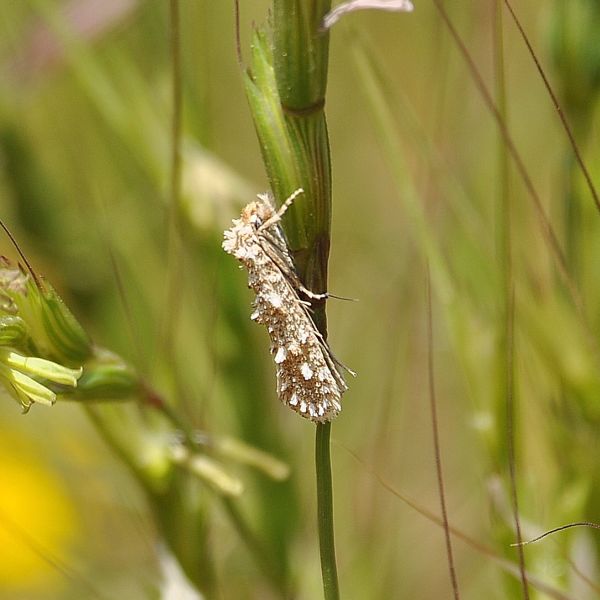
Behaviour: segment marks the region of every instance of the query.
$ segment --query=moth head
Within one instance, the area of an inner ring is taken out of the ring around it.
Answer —
[[[249,204],[243,209],[241,217],[243,222],[252,226],[257,229],[274,214],[274,212],[271,206],[259,201],[254,201]]]

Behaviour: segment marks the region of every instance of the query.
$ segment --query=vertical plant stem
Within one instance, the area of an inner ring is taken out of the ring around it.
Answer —
[[[532,202],[544,240],[556,262],[558,272],[568,292],[582,322],[587,326],[587,322],[582,298],[579,290],[569,271],[566,258],[554,228],[550,221],[538,192],[504,120],[476,64],[463,39],[451,20],[442,0],[433,0],[434,5],[440,15],[465,62],[476,86],[485,104],[496,122],[507,151],[510,155]]]
[[[180,312],[177,307],[181,297],[182,261],[178,259],[180,252],[180,242],[179,235],[181,196],[181,175],[182,167],[181,148],[182,126],[182,83],[180,5],[179,0],[169,0],[170,55],[171,59],[172,85],[171,147],[170,168],[170,183],[168,213],[167,285],[164,311],[161,325],[160,338],[162,347],[166,354],[171,354],[173,350],[177,316]]]
[[[305,191],[301,199],[290,206],[283,224],[297,273],[304,285],[313,292],[321,293],[327,291],[327,270],[330,242],[331,210],[331,172],[329,140],[324,109],[327,80],[329,35],[320,31],[321,21],[330,8],[332,0],[273,0],[272,19],[272,41],[260,30],[255,31],[250,76],[245,83],[266,169],[274,196],[279,204],[300,187]],[[318,503],[318,522],[324,593],[327,600],[339,598],[333,527],[332,481],[329,441],[331,424],[320,425],[316,425],[316,472]],[[325,301],[312,299],[311,306],[313,319],[323,338],[327,337]]]
[[[499,238],[500,262],[503,268],[502,278],[503,296],[501,343],[500,361],[503,384],[501,388],[504,399],[506,434],[506,456],[509,472],[509,484],[514,524],[518,545],[519,568],[523,597],[528,600],[529,590],[522,539],[518,500],[516,467],[515,400],[514,330],[515,312],[512,229],[512,215],[509,160],[507,146],[499,134],[498,164],[500,185],[498,197],[500,233]],[[506,125],[508,119],[505,79],[503,22],[502,12],[503,8],[501,0],[495,0],[494,25],[494,60],[496,83],[496,100],[500,117]]]
[[[176,217],[179,206],[181,189],[181,144],[182,112],[181,108],[182,100],[182,78],[180,30],[180,15],[179,0],[170,0],[170,43],[172,78],[172,112],[171,135],[171,195],[170,199],[171,209]]]
[[[436,394],[435,386],[433,330],[433,316],[430,269],[427,264],[426,275],[427,320],[428,364],[428,377],[432,432],[438,488],[445,540],[448,565],[454,600],[460,600],[460,595],[457,576],[454,561],[445,496],[439,431]]]
[[[600,214],[600,197],[593,182],[591,175],[585,163],[574,133],[573,129],[569,123],[556,93],[553,88],[521,23],[509,0],[503,0],[523,40],[547,91],[551,99],[573,151],[575,159],[583,175],[597,210]]]
[[[511,500],[515,529],[518,545],[519,569],[524,600],[529,600],[529,590],[523,546],[519,509],[516,468],[516,435],[515,431],[514,364],[514,290],[512,285],[508,291],[508,310],[507,329],[508,335],[506,349],[507,374],[506,401],[508,459]]]
[[[333,513],[333,497],[330,452],[330,439],[331,423],[318,423],[316,429],[316,443],[315,448],[316,470],[318,523],[320,550],[321,565],[324,595],[325,600],[339,600],[339,591],[335,551]]]
[[[330,241],[331,211],[331,170],[329,141],[324,110],[328,64],[329,35],[317,33],[322,19],[330,8],[331,0],[274,0],[273,8],[274,22],[274,63],[280,100],[303,186],[307,196],[306,201],[292,207],[293,226],[289,236],[298,273],[308,288],[318,293],[327,290],[327,271]],[[315,452],[319,542],[324,596],[326,600],[338,600],[339,594],[334,537],[332,477],[330,450],[331,423],[316,425]],[[313,302],[313,315],[317,326],[326,339],[327,333],[325,302]]]

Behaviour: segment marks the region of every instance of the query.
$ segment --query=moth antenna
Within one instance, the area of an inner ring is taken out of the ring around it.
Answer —
[[[284,215],[287,210],[298,196],[304,193],[303,188],[298,188],[287,198],[278,211],[277,214],[280,219]]]
[[[13,235],[2,219],[0,219],[0,225],[8,237],[14,247],[18,253],[32,277],[38,289],[41,290],[43,289],[40,281],[38,277],[24,253],[21,249],[18,243]]]
[[[258,229],[260,231],[267,229],[276,223],[280,221],[282,217],[294,201],[298,196],[304,193],[303,188],[298,188],[287,198],[276,213],[262,224]]]

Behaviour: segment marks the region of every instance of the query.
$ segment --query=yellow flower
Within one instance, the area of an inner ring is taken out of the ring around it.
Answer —
[[[77,527],[75,510],[57,478],[46,466],[37,454],[24,443],[23,439],[3,430],[0,434],[0,452],[2,456],[0,483],[0,589],[6,592],[20,588],[44,590],[65,583],[63,577],[51,564],[57,560],[68,563],[68,548],[75,540]],[[35,597],[34,592],[27,597]]]

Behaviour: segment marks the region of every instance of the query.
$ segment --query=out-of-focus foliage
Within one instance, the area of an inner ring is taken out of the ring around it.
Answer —
[[[299,599],[320,597],[320,584],[314,520],[313,429],[278,404],[266,337],[249,319],[251,299],[242,274],[220,248],[222,231],[266,181],[235,53],[234,20],[230,2],[180,0],[184,91],[183,193],[176,244],[169,245],[170,68],[168,3],[137,0],[0,2],[0,212],[36,268],[50,280],[96,343],[121,355],[183,417],[191,432],[211,432],[198,441],[231,479],[220,482],[245,488],[235,505],[260,543],[253,548],[210,482],[189,474],[197,468],[210,478],[212,465],[173,451],[170,425],[136,407],[96,407],[125,446],[136,448],[130,470],[108,449],[78,405],[35,406],[22,418],[15,402],[0,402],[2,453],[0,464],[0,599],[156,598],[166,555],[158,531],[170,531],[189,574],[201,549],[207,559],[203,575],[224,598],[277,598],[294,589]],[[438,505],[428,406],[425,322],[425,257],[433,277],[436,375],[450,522],[515,562],[505,449],[507,430],[501,419],[503,300],[497,131],[431,2],[422,1],[409,16],[363,12],[347,16],[331,33],[327,112],[333,167],[333,225],[330,290],[361,302],[328,302],[330,342],[337,356],[358,372],[333,429],[335,512],[341,588],[344,598],[449,598],[442,530],[402,503],[373,473],[435,513]],[[600,520],[599,406],[600,217],[573,161],[567,139],[512,21],[505,17],[504,39],[509,126],[563,248],[584,310],[572,301],[520,178],[510,174],[515,297],[515,384],[517,404],[518,489],[525,538],[568,521]],[[513,2],[551,81],[556,81],[594,180],[600,180],[597,96],[597,42],[587,26],[597,21],[598,2]],[[598,535],[580,528],[526,549],[527,567],[534,576],[577,600],[593,599],[598,593],[571,566],[599,582]],[[458,578],[465,598],[521,598],[499,562],[456,540]],[[492,89],[493,3],[453,3],[448,10]],[[269,2],[242,3],[241,26],[243,53],[249,58],[253,22],[265,23]],[[283,475],[288,464],[291,478],[281,481],[242,467],[243,461]],[[139,492],[144,472],[155,478],[154,504]],[[1,253],[16,258],[7,239]],[[256,448],[283,461],[271,464]],[[142,432],[165,432],[150,441]],[[180,515],[193,515],[193,528]]]

